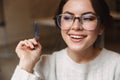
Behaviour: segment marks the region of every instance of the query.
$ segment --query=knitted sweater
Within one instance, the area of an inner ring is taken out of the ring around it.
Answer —
[[[40,59],[37,63],[35,67],[34,68],[34,72],[33,74],[29,73],[26,71],[22,69],[18,66],[17,66],[13,75],[11,79],[12,80],[120,80],[120,55],[118,53],[108,50],[104,48],[103,48],[100,54],[93,60],[87,63],[83,64],[79,64],[73,61],[67,54],[67,49],[64,49],[60,51],[56,52],[55,52],[51,55],[42,55]]]

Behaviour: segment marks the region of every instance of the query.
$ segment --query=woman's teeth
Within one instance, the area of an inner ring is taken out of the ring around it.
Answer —
[[[82,36],[74,35],[69,36],[72,38],[79,39],[84,38],[86,36]]]

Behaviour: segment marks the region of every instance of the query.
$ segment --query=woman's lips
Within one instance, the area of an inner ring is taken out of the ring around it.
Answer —
[[[71,34],[69,35],[72,41],[75,42],[79,42],[87,37],[87,35],[81,35]]]

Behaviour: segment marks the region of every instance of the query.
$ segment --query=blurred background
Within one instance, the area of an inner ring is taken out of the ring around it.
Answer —
[[[59,29],[55,26],[53,19],[53,17],[56,11],[58,4],[60,0],[19,0],[0,0],[0,80],[10,80],[11,77],[17,64],[18,64],[18,60],[17,55],[15,53],[15,48],[17,44],[20,40],[28,39],[33,37],[34,29],[34,21],[37,21],[39,25],[40,35],[40,41],[43,46],[43,54],[50,54],[54,51],[59,50],[65,47],[66,46],[63,41],[61,37]],[[107,2],[110,8],[112,16],[114,17],[114,27],[111,28],[106,32],[104,42],[104,46],[109,49],[113,50],[120,53],[120,0],[107,0]]]

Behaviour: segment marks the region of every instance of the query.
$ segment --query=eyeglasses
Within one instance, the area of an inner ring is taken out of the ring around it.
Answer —
[[[75,17],[75,15],[73,15],[65,13],[66,14],[61,14],[57,16],[57,23],[59,27],[63,30],[65,30],[70,29],[73,25],[76,19],[78,19],[82,27],[86,30],[95,30],[98,25],[99,19],[99,18],[96,14],[92,13],[89,13],[83,14],[79,17]]]

